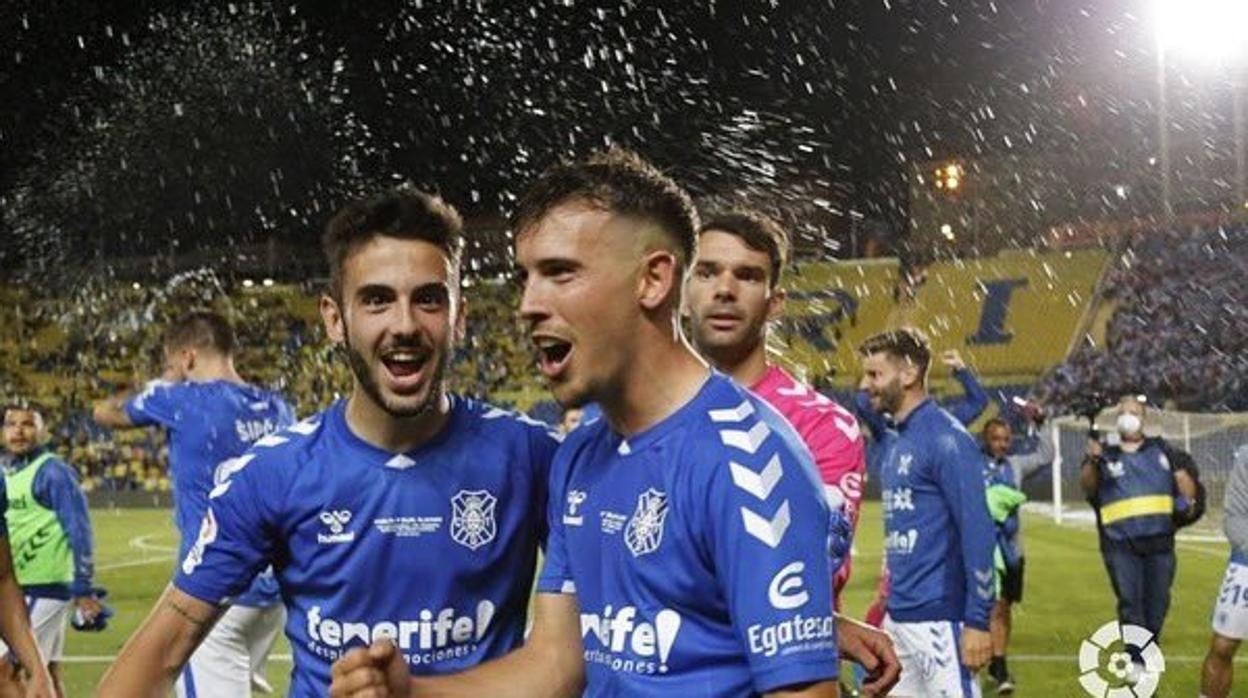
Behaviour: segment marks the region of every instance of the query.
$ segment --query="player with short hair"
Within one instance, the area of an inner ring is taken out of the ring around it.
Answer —
[[[1008,422],[1000,418],[988,419],[982,430],[983,450],[986,456],[983,474],[989,497],[991,513],[1001,508],[1003,519],[996,518],[998,548],[1001,558],[998,566],[998,598],[993,608],[990,624],[993,650],[988,672],[995,682],[998,696],[1013,693],[1015,682],[1008,669],[1007,653],[1012,627],[1012,606],[1022,602],[1024,582],[1025,558],[1021,535],[1021,519],[1018,509],[1024,498],[1021,492],[1024,480],[1054,461],[1055,447],[1051,433],[1043,429],[1044,413],[1031,403],[1024,403],[1024,409],[1037,433],[1036,449],[1023,453],[1009,453],[1013,447],[1013,432]],[[994,507],[994,498],[1000,507]]]
[[[219,313],[201,310],[187,313],[170,324],[163,335],[164,370],[161,379],[150,381],[139,393],[118,395],[96,403],[92,412],[97,423],[114,428],[158,426],[167,430],[169,441],[169,473],[173,484],[174,522],[179,534],[178,560],[188,555],[209,505],[209,492],[228,475],[232,463],[255,441],[295,422],[294,412],[279,393],[247,383],[234,367],[235,335],[228,319]],[[250,588],[236,597],[191,658],[177,684],[178,696],[211,695],[246,696],[254,680],[253,667],[263,662],[286,618],[273,574],[268,569],[254,580]]]
[[[329,221],[323,242],[332,274],[320,308],[330,338],[342,347],[355,379],[350,397],[312,417],[261,439],[231,464],[210,495],[209,506],[196,543],[181,562],[174,581],[101,682],[101,696],[160,695],[206,633],[226,599],[242,591],[255,573],[271,563],[289,613],[286,629],[294,657],[290,696],[323,696],[330,687],[330,663],[350,648],[393,637],[400,648],[403,673],[429,674],[461,670],[510,651],[522,642],[539,541],[544,537],[548,466],[558,441],[544,426],[492,406],[447,393],[444,374],[465,326],[460,290],[461,218],[453,208],[435,196],[404,188],[346,206]]]
[[[864,439],[855,416],[846,409],[794,377],[778,365],[767,361],[767,327],[781,316],[786,292],[780,284],[789,246],[787,233],[775,220],[757,211],[739,209],[712,217],[699,227],[696,254],[686,285],[686,307],[695,348],[717,368],[768,401],[789,420],[813,454],[831,507],[842,508],[856,529],[865,471]],[[850,562],[848,556],[836,575],[835,588],[838,594],[849,578]]]
[[[708,367],[686,342],[679,323],[682,276],[695,251],[696,215],[684,190],[637,155],[618,150],[549,169],[522,195],[512,219],[524,287],[520,310],[537,350],[539,368],[564,408],[596,402],[604,417],[570,433],[552,465],[548,553],[537,587],[534,628],[523,648],[458,676],[406,678],[390,642],[354,651],[336,665],[332,695],[420,694],[488,696],[734,695],[837,696],[837,627],[825,586],[846,546],[847,521],[828,510],[810,454],[787,422],[764,401]]]
[[[58,695],[65,696],[59,669],[64,649],[67,622],[71,613],[78,612],[89,622],[103,611],[92,584],[94,569],[92,530],[85,497],[79,487],[77,472],[47,446],[47,432],[42,412],[29,404],[6,406],[3,417],[4,444],[12,458],[4,473],[7,512],[5,518],[17,581],[25,597],[25,604],[40,651]],[[19,675],[15,664],[12,672],[0,672],[0,690],[13,690]],[[0,656],[9,648],[0,645]]]
[[[993,562],[994,528],[987,507],[980,449],[965,428],[927,395],[926,378],[931,356],[926,338],[916,330],[900,329],[871,336],[860,347],[864,368],[862,384],[876,413],[893,415],[893,425],[881,434],[883,454],[880,470],[884,515],[886,560],[891,586],[883,628],[893,636],[904,669],[895,696],[945,695],[979,696],[973,673],[988,662],[992,650],[988,621],[995,598]]]

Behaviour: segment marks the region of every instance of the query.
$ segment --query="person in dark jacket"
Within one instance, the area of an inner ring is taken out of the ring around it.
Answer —
[[[1159,638],[1170,603],[1170,590],[1176,570],[1174,546],[1175,531],[1194,510],[1198,497],[1194,465],[1189,454],[1173,447],[1160,438],[1145,436],[1144,427],[1147,414],[1145,402],[1137,396],[1128,396],[1121,399],[1116,409],[1116,443],[1102,444],[1098,439],[1089,439],[1080,474],[1081,487],[1096,512],[1102,556],[1117,600],[1118,621],[1143,627]]]

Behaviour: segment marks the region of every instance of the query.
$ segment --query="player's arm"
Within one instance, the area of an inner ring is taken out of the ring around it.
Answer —
[[[963,662],[972,669],[977,669],[988,662],[991,652],[991,642],[988,634],[990,613],[995,602],[993,555],[995,543],[995,529],[988,509],[985,488],[979,464],[982,456],[973,438],[962,430],[952,434],[938,436],[934,442],[938,459],[934,465],[938,468],[936,480],[953,521],[963,563],[965,591]]]
[[[128,393],[113,396],[97,401],[93,404],[92,415],[96,423],[109,428],[126,428],[136,426],[124,408],[126,400],[130,397]]]
[[[159,379],[150,381],[137,393],[124,392],[93,403],[92,417],[97,423],[110,428],[124,428],[153,425],[170,426],[174,423],[183,401],[180,395],[180,384]]]
[[[10,546],[7,536],[0,532],[0,636],[11,649],[22,666],[30,672],[32,694],[39,696],[53,696],[52,680],[36,643],[26,609],[26,603],[13,571]]]
[[[196,598],[169,584],[145,621],[126,643],[112,666],[106,671],[97,689],[99,698],[133,698],[140,697],[163,698],[169,695],[182,668],[216,621],[222,611],[219,607]]]
[[[693,482],[686,490],[693,493],[685,509],[699,512],[705,531],[702,543],[710,555],[730,618],[751,674],[755,690],[766,695],[835,695],[838,672],[836,629],[828,580],[832,579],[832,554],[844,554],[848,540],[833,540],[834,528],[847,536],[849,527],[838,511],[830,513],[821,488],[788,445],[773,433],[764,443],[776,445],[750,453],[734,448],[722,454],[727,466],[704,470],[707,482]],[[770,645],[763,639],[767,629],[785,628],[799,614],[811,631],[804,641]]]
[[[764,694],[767,698],[840,698],[839,685],[833,681],[823,681],[814,684],[771,691]]]
[[[92,583],[94,568],[93,558],[94,542],[86,499],[70,466],[62,461],[54,460],[37,473],[32,489],[36,499],[55,512],[58,520],[66,534],[72,555],[74,571],[71,592],[76,604],[89,621],[101,611],[101,605],[92,595]]]
[[[1225,514],[1223,526],[1226,535],[1234,550],[1248,551],[1248,461],[1237,458],[1224,494],[1224,510]],[[1248,450],[1242,450],[1247,455]]]
[[[953,369],[953,376],[962,386],[964,393],[964,399],[951,406],[950,411],[962,424],[967,425],[971,424],[982,414],[989,404],[989,397],[970,368],[965,363],[957,350],[949,350],[942,355],[943,362]]]

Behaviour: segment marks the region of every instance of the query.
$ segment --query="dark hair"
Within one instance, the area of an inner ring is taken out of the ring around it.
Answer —
[[[212,311],[200,310],[190,312],[178,319],[167,328],[163,336],[163,346],[167,349],[196,348],[211,348],[226,356],[232,355],[235,343],[234,334],[229,322],[224,316]]]
[[[758,211],[750,209],[735,209],[713,216],[702,224],[698,231],[699,236],[711,231],[720,231],[728,233],[742,240],[750,249],[767,253],[770,263],[770,273],[769,284],[773,289],[779,282],[783,268],[787,260],[789,248],[789,237],[783,227],[774,219]]]
[[[370,198],[355,201],[340,209],[328,222],[322,240],[323,248],[330,270],[330,291],[335,298],[341,295],[341,271],[347,255],[377,235],[409,240],[422,240],[435,245],[444,251],[458,270],[463,243],[463,221],[455,208],[437,196],[404,185]]]
[[[519,199],[511,216],[511,228],[517,232],[539,220],[555,207],[575,199],[581,199],[610,212],[637,217],[656,223],[677,247],[683,265],[692,258],[698,224],[697,214],[689,195],[674,181],[636,153],[619,147],[597,153],[582,161],[558,164],[548,169],[533,182]]]
[[[864,341],[859,348],[860,355],[867,356],[883,352],[896,359],[904,359],[919,368],[920,377],[925,377],[931,360],[930,345],[925,335],[916,328],[901,328],[876,334]]]
[[[1003,427],[1009,430],[1011,428],[1008,422],[1001,418],[998,417],[994,417],[987,420],[983,426],[981,433],[986,437],[990,429],[994,427]]]

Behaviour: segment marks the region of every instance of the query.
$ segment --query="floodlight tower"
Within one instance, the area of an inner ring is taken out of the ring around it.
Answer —
[[[1173,216],[1171,181],[1171,156],[1169,144],[1169,119],[1166,80],[1167,59],[1170,55],[1202,64],[1212,71],[1229,75],[1232,92],[1235,153],[1236,206],[1248,204],[1248,170],[1245,159],[1245,124],[1243,99],[1245,51],[1243,33],[1248,24],[1248,3],[1243,0],[1153,0],[1152,9],[1157,55],[1159,156],[1161,169],[1163,209],[1168,220]]]

